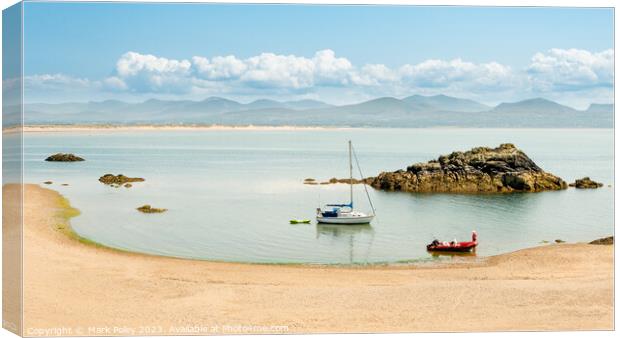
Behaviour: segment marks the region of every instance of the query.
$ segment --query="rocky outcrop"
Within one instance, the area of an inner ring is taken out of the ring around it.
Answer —
[[[57,153],[46,158],[45,161],[56,162],[71,162],[84,161],[84,159],[80,157],[73,154]]]
[[[406,169],[393,172],[383,172],[374,178],[366,179],[373,188],[389,191],[424,192],[465,193],[537,192],[542,191],[567,189],[567,184],[562,179],[541,169],[524,153],[511,144],[503,144],[496,148],[478,147],[465,152],[457,151],[426,163],[413,164]]]
[[[128,183],[133,182],[142,182],[146,180],[144,178],[134,177],[128,177],[121,174],[117,175],[109,174],[105,174],[99,178],[99,182],[115,187],[119,187]],[[131,187],[131,185],[128,186]]]
[[[613,245],[614,243],[614,236],[609,236],[611,237],[607,237],[595,240],[589,243],[589,244],[598,245]]]
[[[135,209],[143,213],[162,213],[166,211],[167,211],[167,209],[159,208],[154,208],[149,205],[144,205]]]
[[[592,181],[589,177],[585,177],[581,179],[577,179],[574,183],[569,184],[569,186],[574,187],[580,189],[594,189],[599,188],[603,186],[603,184],[598,182]]]

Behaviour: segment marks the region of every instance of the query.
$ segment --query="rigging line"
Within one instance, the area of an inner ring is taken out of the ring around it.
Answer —
[[[356,152],[353,146],[351,144],[352,150],[352,152],[358,168],[362,180],[363,180],[365,179],[360,166],[359,163]],[[366,183],[364,180],[362,183],[370,205],[372,209],[374,215],[376,214],[374,206],[370,198]],[[353,183],[351,182],[350,182],[351,184]]]

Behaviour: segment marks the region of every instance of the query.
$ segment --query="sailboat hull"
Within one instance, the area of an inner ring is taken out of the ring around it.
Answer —
[[[349,165],[350,183],[349,181],[350,189],[350,204],[328,204],[326,205],[332,209],[326,210],[318,209],[316,218],[318,223],[329,224],[369,224],[374,217],[374,206],[372,215],[353,210],[353,164],[352,160],[353,150],[351,141],[348,142],[349,148]],[[369,202],[372,208],[372,204],[364,183],[364,188],[366,192]],[[360,176],[363,177],[363,176],[360,168]]]
[[[325,224],[367,224],[371,222],[374,216],[370,215],[371,216],[347,216],[329,217],[317,216],[317,222]]]

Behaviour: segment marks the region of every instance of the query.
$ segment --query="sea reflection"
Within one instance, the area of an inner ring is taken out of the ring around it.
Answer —
[[[448,252],[432,251],[428,251],[429,254],[434,258],[449,258],[470,257],[476,257],[476,250],[474,249],[473,251],[467,252]]]
[[[368,258],[370,255],[374,238],[374,230],[370,224],[350,225],[324,224],[318,223],[316,227],[317,231],[316,232],[317,240],[321,240],[322,236],[325,239],[329,239],[340,242],[345,242],[346,253],[344,254],[348,255],[348,263],[351,264],[358,262],[368,262]]]
[[[316,225],[317,233],[317,239],[322,236],[341,237],[354,237],[360,234],[374,234],[374,230],[370,224],[353,225],[349,225],[325,224],[320,223]]]

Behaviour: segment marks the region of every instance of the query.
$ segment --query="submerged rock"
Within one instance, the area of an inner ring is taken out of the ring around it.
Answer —
[[[613,245],[614,243],[614,236],[610,236],[608,237],[607,237],[595,240],[589,243],[589,244],[598,245]]]
[[[144,205],[135,209],[143,213],[162,213],[166,211],[167,211],[167,209],[159,208],[154,208],[149,205]]]
[[[340,184],[338,183],[347,184],[364,184],[362,183],[370,184],[370,182],[375,178],[367,178],[361,179],[351,178],[353,179],[347,178],[340,179],[336,178],[331,178],[330,180],[323,182],[319,183],[322,184]]]
[[[306,178],[303,183],[309,185],[316,185],[319,183],[313,178]]]
[[[117,175],[110,174],[106,174],[99,178],[99,181],[107,185],[109,185],[115,187],[120,187],[120,186],[130,182],[142,182],[146,180],[144,178],[134,177],[128,177],[121,174]]]
[[[57,153],[46,158],[45,161],[60,162],[71,162],[84,161],[84,159],[80,157],[73,154],[67,153],[68,154],[62,153]]]
[[[478,147],[465,152],[457,151],[426,163],[417,163],[410,166],[405,170],[400,170],[393,172],[383,172],[374,178],[367,179],[374,188],[389,191],[424,192],[465,193],[537,192],[542,191],[567,189],[567,184],[562,179],[541,169],[524,153],[512,144],[501,144],[498,148]]]
[[[50,185],[54,183],[51,181],[46,181],[42,183],[45,183],[43,184]]]
[[[562,244],[560,243],[565,243],[565,241],[560,239],[556,239],[555,242],[555,243]]]
[[[598,182],[592,181],[589,177],[585,177],[581,179],[577,179],[574,183],[569,184],[569,186],[574,187],[580,189],[594,189],[599,188],[603,186],[603,184]]]

